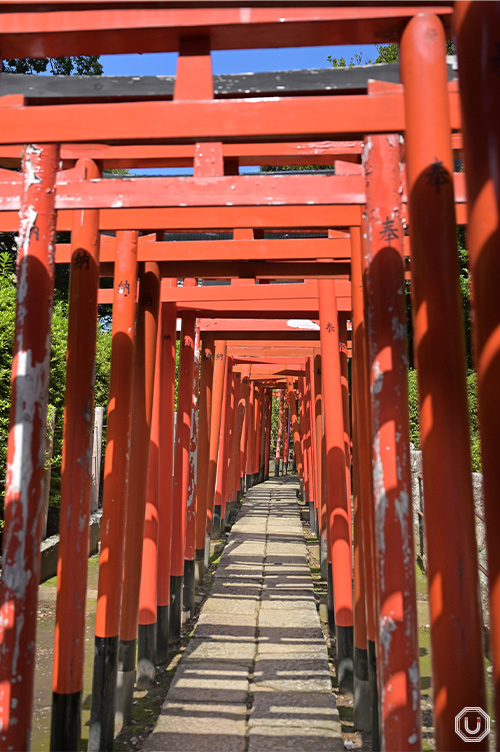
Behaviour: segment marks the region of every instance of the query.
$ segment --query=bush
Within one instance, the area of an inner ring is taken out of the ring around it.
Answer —
[[[68,321],[67,303],[63,300],[57,300],[54,305],[52,320],[49,396],[49,403],[56,412],[50,496],[50,504],[55,506],[59,505],[63,431]],[[0,508],[2,517],[5,486],[5,476],[9,422],[10,396],[10,383],[15,322],[16,296],[15,276],[2,265],[2,254],[0,254],[0,315],[2,323],[0,330],[0,461],[1,465],[0,476],[1,490]],[[95,404],[106,406],[108,401],[111,342],[111,334],[99,325],[97,335]],[[103,441],[105,436],[103,429]]]
[[[476,374],[473,370],[469,370],[467,377],[467,394],[470,426],[471,442],[471,459],[473,472],[482,472],[481,465],[479,428],[478,422],[477,403],[477,379]],[[410,440],[414,445],[416,449],[420,449],[418,402],[417,371],[413,369],[409,369],[408,374],[409,408],[410,432]]]
[[[408,392],[409,414],[410,436],[410,441],[415,447],[415,449],[420,450],[418,398],[417,373],[415,369],[409,368],[408,371]]]

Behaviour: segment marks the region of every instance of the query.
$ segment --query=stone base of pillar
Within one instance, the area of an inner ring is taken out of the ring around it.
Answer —
[[[183,597],[183,607],[185,611],[189,612],[190,618],[194,618],[195,608],[195,560],[185,560],[184,565]]]
[[[169,645],[169,625],[170,606],[157,606],[157,662],[161,665],[167,663],[168,659]]]
[[[368,654],[367,650],[354,646],[354,725],[357,730],[369,732],[371,729],[371,697],[368,668]]]
[[[218,540],[221,536],[222,531],[221,510],[221,505],[215,505],[214,508],[211,536],[212,540]]]
[[[132,719],[133,698],[136,676],[135,664],[136,654],[136,639],[127,641],[120,641],[119,650],[116,692],[116,702],[115,721],[121,727],[130,723]]]
[[[336,628],[337,669],[339,689],[342,692],[353,692],[354,682],[353,676],[354,672],[353,663],[353,626],[339,626],[337,623]]]
[[[119,645],[119,636],[102,638],[95,636],[91,711],[88,748],[89,752],[100,752],[100,750],[112,750],[114,738],[116,692]],[[52,749],[56,748],[51,742]]]
[[[169,635],[169,643],[172,649],[176,649],[180,643],[182,619],[182,603],[183,575],[179,576],[171,576],[171,593],[170,612]]]
[[[156,683],[156,623],[145,625],[139,623],[138,630],[138,650],[137,673],[136,683],[139,690],[147,690],[153,688]]]
[[[201,549],[196,549],[195,556],[195,585],[200,585],[203,581],[205,573],[205,548]]]

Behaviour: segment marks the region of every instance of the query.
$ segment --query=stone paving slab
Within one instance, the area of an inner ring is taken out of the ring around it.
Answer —
[[[145,747],[146,752],[279,752],[313,750],[317,752],[343,750],[339,718],[331,685],[326,646],[319,621],[297,504],[298,482],[289,477],[258,485],[248,492],[216,570],[213,588],[202,609],[194,634],[178,667],[158,721]]]
[[[249,727],[264,726],[289,726],[329,728],[333,731],[340,732],[340,724],[338,719],[331,711],[331,698],[326,694],[294,692],[267,692],[263,691],[256,694],[253,699],[253,704],[249,720]]]

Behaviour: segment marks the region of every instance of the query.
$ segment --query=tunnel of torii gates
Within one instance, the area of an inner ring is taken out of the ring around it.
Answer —
[[[418,368],[431,623],[432,669],[436,741],[439,751],[468,748],[454,731],[454,716],[465,707],[486,707],[465,376],[465,354],[456,249],[456,223],[468,225],[490,589],[490,638],[497,712],[500,700],[500,578],[498,449],[500,426],[499,190],[495,180],[499,170],[500,19],[498,2],[349,4],[258,2],[55,2],[1,4],[0,43],[3,58],[179,50],[177,73],[169,91],[150,90],[148,81],[114,93],[104,81],[54,90],[2,76],[0,104],[0,231],[19,231],[18,285],[1,582],[0,749],[28,749],[31,725],[52,299],[55,262],[71,262],[70,295],[51,743],[52,749],[79,749],[90,494],[90,451],[97,303],[112,302],[112,351],[89,750],[112,749],[115,705],[125,721],[129,717],[137,660],[162,663],[180,635],[181,600],[190,611],[211,535],[218,536],[233,504],[245,489],[269,476],[271,399],[279,399],[281,433],[276,452],[278,473],[286,469],[289,415],[297,468],[322,546],[328,582],[330,629],[335,633],[340,687],[357,686],[355,714],[360,725],[371,723],[375,749],[421,749],[417,622],[408,429],[405,279],[411,279],[415,358]],[[271,74],[213,83],[210,50],[399,41],[401,71],[392,80],[384,68]],[[158,167],[194,165],[193,177],[101,178],[106,167]],[[324,174],[238,174],[247,165],[336,165]],[[176,318],[182,318],[175,448],[173,442]],[[458,80],[445,61],[445,39],[456,38]],[[352,375],[347,383],[347,321],[352,322]],[[55,229],[71,231],[71,244],[55,245]],[[199,239],[171,242],[169,233],[198,233]],[[351,529],[350,447],[352,443],[354,505]],[[114,277],[113,290],[99,289],[99,276]],[[454,154],[464,159],[465,172],[454,174]],[[231,281],[224,286],[199,286],[208,279]],[[23,151],[23,174],[13,172]],[[213,243],[205,234],[228,233]]]

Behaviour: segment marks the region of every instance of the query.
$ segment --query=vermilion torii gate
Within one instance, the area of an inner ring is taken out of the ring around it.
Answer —
[[[228,352],[228,337],[202,335],[197,473],[208,489],[193,518],[196,437],[192,430],[198,316],[256,318],[311,318],[321,325],[298,378],[304,432],[293,431],[298,455],[301,437],[309,494],[314,500],[331,567],[340,679],[348,680],[353,620],[359,662],[364,650],[369,669],[358,676],[365,694],[370,677],[373,730],[379,721],[383,749],[420,749],[419,679],[409,469],[404,296],[404,226],[409,225],[426,507],[436,739],[438,750],[466,748],[454,732],[454,716],[465,707],[485,705],[465,385],[465,364],[456,256],[455,224],[467,219],[462,175],[453,175],[452,147],[459,147],[462,119],[471,230],[472,269],[488,539],[492,654],[498,711],[498,563],[496,554],[498,405],[498,302],[494,291],[498,198],[493,186],[499,142],[491,114],[498,85],[497,4],[458,2],[455,8],[461,88],[446,79],[445,48],[454,9],[450,3],[341,6],[271,3],[137,2],[45,2],[41,10],[31,3],[8,2],[2,13],[0,44],[3,57],[180,50],[174,93],[167,96],[47,101],[14,93],[0,98],[2,150],[8,168],[24,143],[24,176],[0,173],[0,230],[20,230],[17,319],[14,351],[1,590],[0,744],[3,749],[27,749],[31,722],[40,532],[39,527],[46,416],[55,229],[72,230],[71,287],[52,737],[53,749],[78,748],[83,650],[78,648],[86,584],[86,524],[89,506],[88,456],[99,254],[106,274],[113,263],[113,347],[104,500],[110,533],[102,542],[90,749],[112,748],[114,675],[120,663],[125,721],[139,638],[139,659],[150,660],[151,612],[156,605],[163,655],[171,581],[179,605],[181,582],[204,547],[214,519],[216,493],[225,505],[241,472],[253,480],[260,471],[258,456],[269,442],[269,388],[279,384],[276,372],[259,373],[260,389],[242,369],[237,407],[236,353]],[[375,82],[349,93],[262,92],[215,97],[210,66],[210,49],[399,41],[402,83]],[[354,620],[352,603],[349,517],[337,291],[345,284],[353,322],[354,568]],[[193,178],[101,179],[99,159],[128,167],[184,159],[195,165]],[[240,159],[287,164],[294,152],[311,164],[336,164],[335,175],[236,175]],[[298,285],[244,285],[194,290],[195,278],[311,279]],[[232,240],[181,247],[164,239],[163,231],[235,232]],[[173,349],[177,311],[183,316],[176,446],[173,454]],[[154,556],[155,498],[158,506],[158,582],[138,579],[139,562]],[[275,238],[272,232],[334,230],[332,238]],[[223,492],[228,453],[221,435],[232,424],[233,468]],[[99,241],[98,230],[117,232],[116,241]],[[182,289],[167,281],[179,277],[194,281]],[[139,240],[139,231],[160,233],[154,240]],[[287,380],[288,398],[293,412],[294,383]],[[349,156],[347,166],[330,156]],[[363,168],[357,163],[363,141]],[[404,155],[397,134],[404,134]]]

